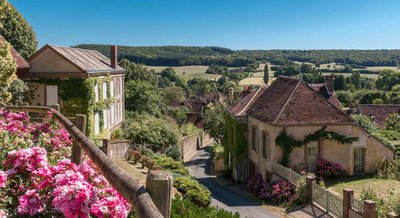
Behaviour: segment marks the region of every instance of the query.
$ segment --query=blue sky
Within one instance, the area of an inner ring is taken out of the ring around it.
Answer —
[[[241,0],[61,0],[9,0],[32,25],[37,34],[40,46],[45,44],[72,45],[83,43],[98,43],[124,45],[178,45],[219,46],[235,49],[355,49],[400,48],[400,1],[395,0]]]

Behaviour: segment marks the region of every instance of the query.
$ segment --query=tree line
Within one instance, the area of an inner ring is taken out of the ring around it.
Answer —
[[[317,65],[335,62],[339,64],[350,65],[355,68],[364,68],[370,66],[398,66],[400,63],[400,50],[396,49],[392,50],[381,49],[381,50],[291,50],[235,50],[219,47],[178,46],[119,46],[119,59],[127,59],[134,62],[152,66],[173,66],[196,65],[217,65],[231,67],[247,66],[259,61],[268,61],[275,65],[286,65],[292,61],[309,62]],[[93,44],[80,44],[75,47],[97,50],[107,56],[110,55],[109,45]]]

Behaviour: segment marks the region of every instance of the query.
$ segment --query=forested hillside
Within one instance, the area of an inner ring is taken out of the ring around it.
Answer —
[[[245,66],[255,62],[253,61],[267,61],[280,65],[285,64],[289,61],[293,61],[310,62],[316,64],[321,64],[334,62],[342,64],[352,65],[357,68],[371,66],[397,66],[400,62],[400,50],[239,50],[237,51],[219,47],[172,46],[120,46],[119,51],[120,59],[125,58],[134,62],[154,66],[172,66],[195,65],[219,65],[231,67]],[[81,44],[76,47],[97,50],[108,56],[110,51],[109,45],[89,44]]]

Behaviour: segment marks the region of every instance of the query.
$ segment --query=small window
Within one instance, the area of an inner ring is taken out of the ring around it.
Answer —
[[[254,125],[252,128],[252,148],[255,152],[256,150],[256,145],[258,140],[257,139],[257,129]]]
[[[95,98],[95,102],[98,102],[99,100],[99,87],[97,83],[96,83],[94,87]]]
[[[265,132],[263,132],[262,135],[263,153],[263,157],[267,159],[268,160],[270,160],[270,146],[269,133]]]
[[[110,83],[110,95],[112,98],[115,94],[114,86],[114,82],[113,79]]]
[[[103,99],[103,100],[107,98],[107,86],[106,82],[103,82],[103,94],[102,92],[103,96],[102,95]]]
[[[100,133],[100,125],[99,118],[99,114],[97,111],[94,116],[94,134],[96,135]]]
[[[103,128],[104,130],[108,128],[108,121],[107,110],[105,109],[103,109]]]

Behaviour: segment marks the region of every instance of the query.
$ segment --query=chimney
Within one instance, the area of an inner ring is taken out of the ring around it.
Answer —
[[[325,76],[325,85],[330,93],[334,93],[335,92],[334,87],[334,82],[335,80],[334,75],[328,75],[330,76]]]
[[[117,68],[118,58],[118,53],[117,49],[118,50],[116,45],[112,45],[114,46],[111,46],[111,67],[115,69]]]
[[[234,90],[231,86],[229,89],[228,87],[228,93],[227,98],[228,102],[233,102],[234,98]]]

